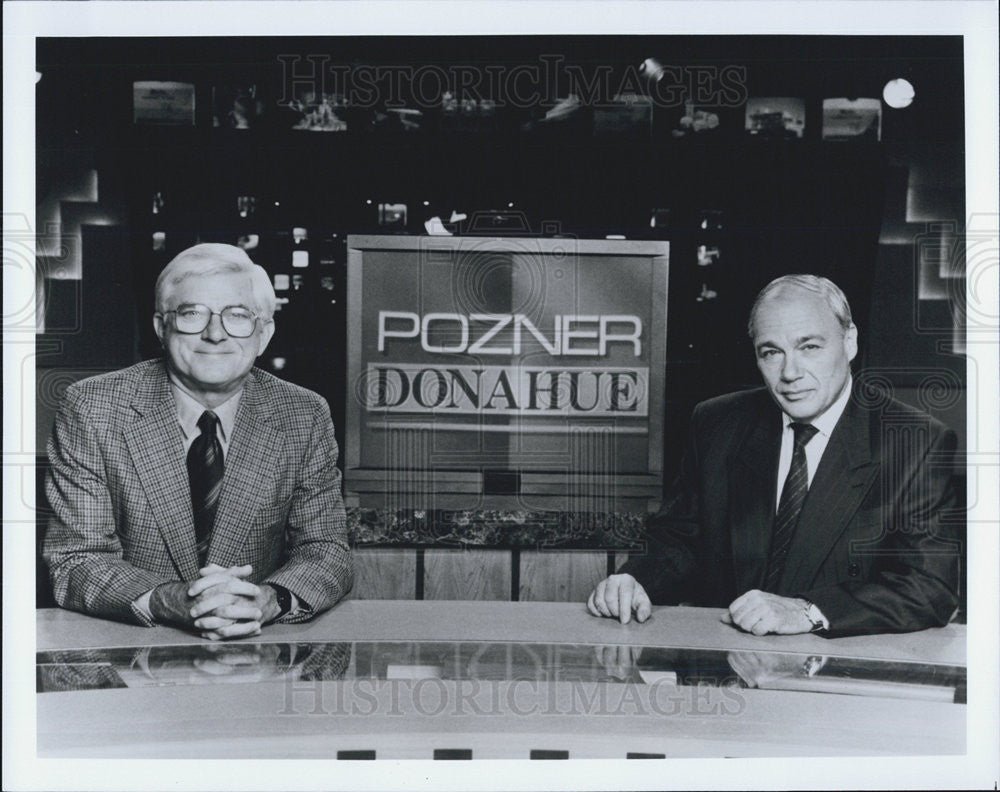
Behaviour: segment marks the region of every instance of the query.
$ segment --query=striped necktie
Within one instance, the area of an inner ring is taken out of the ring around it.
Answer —
[[[793,422],[790,425],[794,432],[794,446],[791,465],[783,487],[774,523],[769,564],[763,588],[764,591],[775,593],[780,582],[785,566],[789,549],[808,490],[808,471],[805,447],[818,430],[810,424]]]
[[[196,424],[202,432],[192,443],[187,456],[187,462],[198,555],[200,565],[204,566],[206,558],[224,473],[224,461],[222,449],[217,433],[219,420],[213,411],[204,411]]]

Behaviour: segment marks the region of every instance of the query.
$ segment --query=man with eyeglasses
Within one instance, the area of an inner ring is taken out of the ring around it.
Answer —
[[[42,550],[51,572],[56,601],[64,607],[97,616],[145,625],[172,624],[214,640],[254,636],[266,623],[303,621],[332,606],[348,592],[354,579],[336,462],[338,451],[327,403],[316,394],[278,379],[253,366],[273,335],[275,295],[267,273],[237,247],[204,243],[183,251],[168,264],[156,282],[155,330],[166,356],[80,382],[68,388],[48,446],[51,468],[45,485],[53,513]]]

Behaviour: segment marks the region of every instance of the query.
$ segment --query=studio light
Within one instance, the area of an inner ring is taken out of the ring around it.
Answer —
[[[648,79],[652,82],[658,82],[662,77],[665,71],[664,67],[656,58],[647,58],[640,64],[639,73]]]
[[[883,99],[888,106],[897,109],[901,109],[909,106],[912,102],[915,96],[915,90],[911,83],[905,79],[901,78],[897,78],[886,83],[883,90]]]

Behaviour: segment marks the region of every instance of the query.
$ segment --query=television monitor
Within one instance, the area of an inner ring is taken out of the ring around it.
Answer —
[[[348,238],[347,360],[345,487],[349,503],[371,507],[406,506],[419,509],[557,509],[571,511],[646,510],[661,494],[668,259],[668,242],[558,238],[353,235]]]

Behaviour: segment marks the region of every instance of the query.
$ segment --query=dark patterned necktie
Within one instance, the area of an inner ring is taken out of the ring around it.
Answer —
[[[217,435],[218,417],[211,411],[204,411],[196,424],[202,432],[192,443],[187,456],[187,463],[199,562],[203,567],[206,558],[224,473],[224,460],[221,444]]]
[[[783,487],[774,523],[769,564],[763,590],[772,593],[776,591],[786,564],[788,552],[808,490],[808,471],[805,447],[818,431],[813,425],[794,422],[790,424],[794,432],[794,448],[790,468]]]

